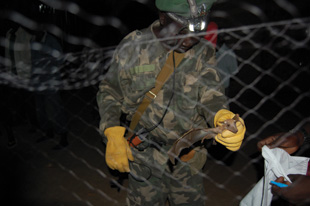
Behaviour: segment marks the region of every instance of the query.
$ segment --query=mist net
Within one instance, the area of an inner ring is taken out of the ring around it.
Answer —
[[[93,0],[86,1],[78,0],[28,1],[1,1],[1,37],[0,75],[1,101],[1,158],[4,163],[1,177],[3,198],[15,205],[68,205],[73,206],[126,205],[126,196],[128,192],[128,178],[131,174],[117,172],[108,168],[105,161],[105,146],[98,128],[100,119],[96,98],[100,82],[105,79],[115,50],[122,39],[133,30],[146,28],[159,17],[153,0],[109,0],[105,1]],[[205,193],[204,197],[206,205],[239,205],[240,200],[247,194],[263,175],[264,171],[263,157],[256,147],[258,141],[272,134],[294,130],[310,120],[310,72],[309,68],[310,46],[310,28],[309,5],[304,1],[270,0],[259,1],[249,0],[218,0],[213,6],[208,17],[209,30],[195,35],[202,35],[215,46],[217,53],[218,69],[227,97],[227,103],[232,111],[244,119],[247,130],[240,150],[232,153],[220,144],[206,146],[208,151],[206,164],[199,174],[203,177]],[[307,156],[309,148],[306,144],[294,155]],[[153,184],[146,177],[145,184]],[[187,120],[187,116],[182,115],[178,117]],[[222,70],[222,66],[228,69]]]

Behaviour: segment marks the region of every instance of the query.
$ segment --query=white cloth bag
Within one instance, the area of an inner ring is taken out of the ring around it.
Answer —
[[[264,165],[265,167],[264,176],[241,201],[239,205],[242,206],[268,206],[271,204],[272,198],[271,188],[270,181],[274,180],[282,175],[286,180],[291,182],[287,175],[292,174],[301,174],[305,175],[307,171],[308,166],[309,158],[296,156],[290,156],[287,152],[282,149],[278,148],[270,149],[265,145],[262,149],[262,155],[265,160]]]

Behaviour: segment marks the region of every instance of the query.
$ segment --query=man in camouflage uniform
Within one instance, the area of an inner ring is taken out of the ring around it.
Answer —
[[[134,31],[124,38],[115,52],[111,66],[103,81],[101,82],[97,96],[97,100],[101,117],[100,130],[107,141],[106,160],[108,166],[121,172],[130,172],[129,181],[128,205],[165,205],[167,198],[171,205],[204,205],[204,190],[202,177],[199,173],[205,163],[207,153],[204,147],[197,147],[184,157],[184,161],[179,161],[176,165],[169,168],[167,152],[177,138],[190,129],[199,127],[204,128],[213,127],[218,123],[214,118],[215,114],[220,110],[226,113],[218,115],[221,120],[231,118],[234,114],[228,110],[224,110],[226,100],[218,73],[214,68],[215,62],[215,52],[210,43],[191,32],[188,23],[180,22],[175,17],[180,17],[184,19],[190,19],[189,9],[190,7],[186,0],[156,0],[156,6],[160,10],[159,19],[147,28],[140,31]],[[130,147],[125,138],[125,127],[121,126],[120,117],[122,113],[126,114],[127,121],[131,121],[133,116],[146,93],[154,87],[156,78],[171,53],[176,55],[181,53],[185,54],[180,64],[175,68],[174,72],[142,115],[135,132],[143,128],[149,133],[145,141],[135,147]],[[240,149],[245,130],[244,125],[238,125],[239,132],[226,138],[220,137],[215,139],[232,151]],[[196,7],[200,11],[205,11],[198,13],[199,17],[204,17],[209,10],[214,0],[196,0]]]

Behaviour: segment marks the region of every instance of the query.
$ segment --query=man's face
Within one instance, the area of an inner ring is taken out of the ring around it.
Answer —
[[[197,36],[195,33],[191,33],[188,28],[188,26],[185,26],[180,23],[173,20],[167,15],[164,12],[160,18],[163,18],[161,22],[163,28],[160,33],[160,37],[163,38],[162,44],[163,42],[163,44],[166,48],[175,50],[176,52],[183,53],[187,51],[197,44],[199,43],[201,37]]]

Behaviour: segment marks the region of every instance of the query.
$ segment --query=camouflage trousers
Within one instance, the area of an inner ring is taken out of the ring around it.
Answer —
[[[178,162],[176,166],[173,166],[173,170],[167,165],[167,157],[164,152],[160,152],[153,148],[149,148],[142,152],[133,149],[133,154],[135,158],[135,161],[130,163],[129,188],[127,199],[129,206],[136,206],[150,205],[159,206],[165,206],[168,199],[170,206],[178,205],[179,206],[201,206],[205,205],[205,194],[202,175],[200,173],[202,168],[206,161],[206,150],[198,151],[193,159],[186,163],[182,162]]]

